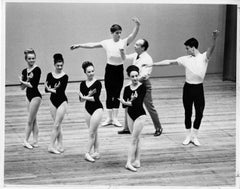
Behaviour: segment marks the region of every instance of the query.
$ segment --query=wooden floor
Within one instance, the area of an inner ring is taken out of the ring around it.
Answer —
[[[88,131],[84,119],[84,105],[79,102],[76,92],[79,87],[79,83],[68,83],[67,94],[69,100],[68,111],[63,122],[64,144],[66,151],[61,155],[54,155],[47,152],[52,124],[48,106],[49,95],[43,93],[43,86],[38,87],[43,94],[43,101],[38,112],[39,140],[40,147],[33,150],[29,150],[22,147],[25,126],[27,121],[27,115],[25,99],[25,92],[18,87],[6,87],[5,148],[4,180],[5,186],[20,185],[61,185],[99,186],[96,188],[127,186],[230,186],[235,186],[235,175],[236,149],[235,142],[236,83],[229,81],[222,81],[221,75],[206,75],[205,84],[205,95],[206,105],[199,136],[202,146],[196,147],[191,144],[185,147],[181,144],[184,139],[184,112],[182,104],[182,88],[184,81],[184,77],[158,78],[152,78],[154,104],[159,114],[162,125],[164,129],[162,136],[158,137],[153,136],[154,128],[149,115],[142,133],[142,140],[141,159],[142,167],[135,173],[129,171],[124,168],[127,157],[127,151],[131,135],[117,135],[118,128],[111,126],[99,128],[101,159],[94,163],[86,162],[83,158],[87,143]],[[124,123],[124,112],[121,107],[119,115],[120,122]],[[103,89],[101,99],[105,106],[105,92]]]

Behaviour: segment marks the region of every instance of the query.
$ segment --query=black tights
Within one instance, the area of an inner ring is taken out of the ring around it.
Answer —
[[[105,82],[106,94],[107,98],[106,101],[106,105],[107,109],[111,109],[115,108],[118,109],[120,105],[120,101],[117,99],[121,96],[120,95],[123,85],[124,78],[123,71],[123,65],[119,65],[115,66],[113,65],[107,64],[105,70],[105,79],[104,77]]]
[[[192,121],[191,123],[192,111],[192,106],[194,103],[195,111],[195,118],[193,126],[194,129],[199,129],[203,115],[203,113],[205,105],[204,92],[203,88],[203,84],[193,84],[185,83],[185,84],[183,88],[183,103],[185,111],[185,128],[187,129],[191,129]]]

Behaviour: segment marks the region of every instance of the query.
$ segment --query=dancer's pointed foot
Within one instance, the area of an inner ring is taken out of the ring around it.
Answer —
[[[113,124],[111,119],[107,118],[101,125],[101,126],[105,126]]]
[[[63,153],[65,151],[63,147],[64,146],[59,145],[58,147],[57,145],[57,150],[61,153]]]
[[[112,124],[117,127],[122,127],[122,124],[116,119],[114,119]]]
[[[24,141],[23,146],[28,149],[33,149],[33,146],[26,141]]]
[[[88,153],[86,153],[85,156],[85,160],[91,162],[95,162],[95,161],[92,156]]]
[[[137,172],[137,169],[132,166],[132,165],[127,163],[125,166],[126,169],[131,170],[129,171]]]
[[[37,148],[39,147],[38,142],[34,142],[30,145],[32,145],[32,147]]]
[[[100,159],[100,154],[97,152],[93,152],[95,153],[91,154],[91,157],[97,160]]]
[[[141,167],[140,162],[141,161],[134,161],[132,164],[132,166],[136,168],[140,168]]]
[[[184,145],[188,145],[191,141],[191,137],[189,136],[187,136],[185,140],[184,140],[182,144]]]
[[[192,143],[196,146],[200,146],[201,145],[197,137],[194,137],[192,141]]]
[[[52,147],[49,147],[48,150],[49,153],[58,154],[60,154],[60,152],[56,149]]]

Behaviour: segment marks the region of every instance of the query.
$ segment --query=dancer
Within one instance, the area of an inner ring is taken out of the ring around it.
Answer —
[[[68,75],[63,72],[64,59],[63,58],[62,54],[56,54],[53,55],[55,70],[56,71],[48,73],[45,85],[45,91],[51,93],[50,98],[50,111],[54,122],[52,130],[50,144],[47,150],[51,153],[57,154],[62,153],[64,152],[63,143],[63,139],[62,128],[61,124],[67,109],[67,104],[68,100],[65,93],[68,81]],[[55,146],[56,141],[57,145]]]
[[[204,92],[203,83],[207,68],[209,60],[214,50],[219,31],[215,30],[212,34],[212,43],[205,53],[200,53],[198,49],[198,42],[195,38],[191,38],[187,40],[184,44],[186,48],[188,55],[180,57],[174,60],[162,60],[164,61],[154,63],[154,65],[164,65],[177,64],[185,67],[185,73],[186,81],[183,88],[183,104],[185,111],[185,118],[186,138],[183,142],[183,145],[187,145],[191,142],[197,146],[200,146],[200,143],[197,137],[203,115],[205,104]],[[192,126],[191,118],[192,116],[192,109],[193,103],[195,108],[195,119],[193,125],[193,130],[191,130]]]
[[[29,66],[22,71],[22,76],[19,77],[21,89],[23,90],[26,88],[27,103],[28,113],[28,122],[25,129],[25,137],[24,141],[23,146],[29,149],[33,149],[33,147],[38,147],[38,137],[39,131],[37,123],[37,113],[41,103],[42,97],[38,89],[41,74],[41,70],[35,63],[36,59],[36,55],[34,50],[32,49],[28,49],[24,51],[25,57],[25,59],[28,65]],[[29,138],[31,134],[32,131],[33,137],[33,142],[31,145],[29,142]]]
[[[159,119],[158,113],[155,108],[153,104],[152,93],[152,86],[150,81],[150,77],[152,70],[153,61],[151,57],[147,52],[149,45],[148,41],[145,39],[140,39],[138,40],[137,40],[134,47],[135,49],[135,53],[127,55],[124,54],[124,51],[121,51],[121,55],[123,59],[128,59],[133,61],[133,65],[135,65],[139,68],[140,72],[139,77],[139,81],[145,85],[146,89],[146,94],[144,100],[144,104],[151,117],[153,123],[155,128],[155,131],[154,136],[160,136],[162,133],[163,129]],[[129,132],[128,125],[127,127],[126,121],[125,122],[124,130],[118,131],[118,134],[128,134]],[[125,114],[125,120],[126,120],[126,112]]]
[[[85,117],[87,125],[89,129],[89,139],[87,149],[87,151],[85,155],[85,160],[92,162],[95,162],[95,159],[100,159],[99,148],[98,131],[98,127],[101,121],[103,112],[103,106],[99,98],[101,91],[102,86],[101,82],[94,77],[95,73],[95,70],[93,65],[92,62],[86,61],[81,65],[87,77],[86,81],[81,82],[80,87],[79,98],[81,102],[85,102]],[[91,154],[92,148],[94,152]]]
[[[123,125],[117,119],[120,102],[118,100],[121,90],[123,86],[124,77],[123,72],[123,61],[120,53],[120,49],[125,49],[135,38],[139,30],[140,24],[139,20],[136,18],[131,19],[136,24],[132,33],[128,37],[124,39],[120,39],[122,30],[121,26],[116,24],[112,25],[110,29],[112,35],[112,39],[104,40],[100,42],[71,45],[71,50],[79,48],[89,48],[87,49],[96,48],[104,48],[106,52],[107,58],[107,62],[105,70],[105,74],[104,78],[107,98],[106,97],[107,119],[101,124],[104,126],[111,124],[120,127]]]
[[[131,171],[137,172],[136,168],[140,168],[140,135],[143,128],[146,116],[146,115],[145,111],[143,107],[143,103],[146,92],[146,86],[141,83],[140,83],[138,79],[139,75],[139,69],[136,65],[132,65],[127,68],[127,73],[131,81],[131,84],[125,87],[124,90],[123,99],[119,99],[120,101],[123,105],[123,107],[127,107],[127,120],[128,124],[132,137],[130,148],[128,153],[128,157],[127,162],[125,167]]]

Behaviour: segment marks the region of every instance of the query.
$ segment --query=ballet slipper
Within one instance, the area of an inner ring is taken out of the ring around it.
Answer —
[[[63,147],[58,147],[57,150],[61,153],[63,153],[65,151]]]
[[[132,165],[127,163],[125,166],[126,169],[131,170],[129,171],[137,172],[137,169],[132,166]]]
[[[38,143],[34,142],[35,143],[31,144],[34,148],[38,148],[39,147]]]
[[[28,149],[33,149],[33,146],[26,141],[24,141],[23,146]]]
[[[49,146],[48,151],[50,153],[57,154],[61,154],[60,153],[57,149],[53,148],[50,148]]]
[[[136,168],[140,168],[141,167],[140,162],[141,161],[136,161],[132,163],[132,166]]]
[[[91,154],[91,157],[98,160],[99,158],[100,160],[100,154],[97,152],[93,152],[95,153]]]
[[[87,154],[86,152],[84,160],[85,159],[87,161],[91,162],[95,162],[95,161],[88,152]]]

